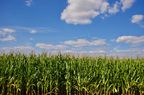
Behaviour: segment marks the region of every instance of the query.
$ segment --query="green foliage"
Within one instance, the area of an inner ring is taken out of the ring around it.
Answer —
[[[45,95],[120,95],[120,94],[124,95],[128,94],[131,95],[135,94],[137,95],[144,94],[144,59],[142,58],[138,58],[134,59],[130,58],[126,58],[120,59],[120,58],[98,57],[80,57],[82,56],[77,57],[70,55],[60,55],[62,54],[54,55],[48,55],[44,53],[40,55],[30,54],[31,55],[16,54],[13,53],[9,54],[1,54],[0,57],[0,94],[4,95],[8,94],[9,95]]]

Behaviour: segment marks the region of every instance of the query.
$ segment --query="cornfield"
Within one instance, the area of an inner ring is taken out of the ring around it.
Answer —
[[[6,54],[4,53],[0,55],[0,95],[144,95],[144,58],[125,58],[101,57],[91,57],[85,56],[81,57],[81,56],[78,57],[66,54],[49,55],[45,53],[38,55],[33,54],[27,55],[26,55],[19,53],[15,54],[15,53]]]

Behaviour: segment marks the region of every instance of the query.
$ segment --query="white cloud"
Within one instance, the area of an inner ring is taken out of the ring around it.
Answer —
[[[0,36],[0,42],[7,42],[16,41],[16,38],[14,36],[10,35],[6,36],[1,38]]]
[[[106,45],[106,43],[104,39],[93,40],[91,41],[84,39],[78,39],[76,40],[72,40],[64,41],[65,46],[66,45],[70,45],[76,47],[89,46],[99,46]]]
[[[66,48],[66,46],[62,45],[56,45],[43,43],[38,43],[37,42],[36,47],[43,49],[56,49],[60,50]]]
[[[38,32],[37,30],[31,29],[30,32],[32,34],[34,34]]]
[[[99,39],[91,41],[90,40],[90,45],[100,46],[105,45],[106,45],[106,43],[104,39]]]
[[[100,55],[105,55],[106,53],[106,51],[104,50],[99,49],[101,50],[78,50],[80,51],[72,50],[63,50],[62,53],[66,53],[77,54],[77,55],[81,54],[88,55],[93,55],[93,54],[97,55],[95,54]],[[57,50],[57,52],[58,52],[58,51]]]
[[[26,0],[26,2],[25,0],[26,6],[30,7],[33,1],[31,0]]]
[[[34,49],[33,47],[29,46],[25,45],[27,46],[23,45],[22,46],[18,46],[10,47],[2,47],[0,48],[0,52],[3,52],[8,53],[13,52],[17,53],[18,52],[22,53],[27,54],[31,53]]]
[[[14,28],[18,31],[16,32],[22,32],[20,31],[28,32],[32,34],[35,34],[40,31],[36,30],[38,29],[28,27],[20,26],[15,26],[17,27],[12,27]]]
[[[132,58],[140,57],[144,57],[144,47],[132,47],[126,48],[120,47],[118,48],[114,48],[109,55],[116,57],[118,56],[119,57],[134,57]]]
[[[109,7],[108,12],[110,14],[115,14],[119,12],[120,3],[119,2],[115,2],[113,6],[114,7]]]
[[[96,53],[100,54],[104,54],[106,51],[106,47],[104,47],[102,46],[107,44],[106,43],[104,39],[90,40],[82,39],[79,39],[75,40],[69,40],[65,41],[60,44],[51,44],[41,43],[37,43],[35,46],[38,48],[48,50],[48,52],[55,53],[60,53],[58,52],[65,53],[80,54],[88,54],[86,53],[91,54],[96,54]]]
[[[1,28],[0,31],[0,35],[5,35],[13,33],[17,30],[9,28]]]
[[[130,8],[131,6],[132,8],[133,3],[134,5],[135,0],[121,0],[122,6],[122,10],[125,11],[125,10]]]
[[[107,2],[103,2],[100,8],[100,13],[104,13],[107,12],[107,11],[109,7],[109,3]]]
[[[12,49],[19,50],[32,50],[34,49],[30,46],[14,46],[16,47],[12,47]]]
[[[60,53],[58,52],[64,53],[77,54],[75,55],[84,54],[84,55],[91,54],[101,54],[99,55],[103,54],[102,55],[106,54],[106,49],[102,47],[91,47],[85,48],[81,46],[82,47],[75,47],[62,44],[61,45],[57,44],[59,45],[48,44],[42,43],[37,43],[36,46],[37,47],[41,49],[43,49],[48,50],[45,52],[51,52],[49,53],[55,54]]]
[[[131,19],[131,22],[137,24],[138,24],[142,21],[144,20],[144,15],[138,14],[137,15],[133,15]]]
[[[90,24],[92,21],[92,19],[100,15],[106,15],[115,14],[119,12],[121,8],[124,11],[129,8],[133,6],[134,0],[122,0],[118,2],[119,1],[115,1],[115,2],[112,7],[111,4],[106,0],[68,0],[68,5],[63,11],[61,14],[61,20],[63,20],[67,23],[72,24]]]
[[[65,46],[66,45],[70,45],[78,47],[85,46],[89,45],[89,41],[84,39],[78,39],[76,40],[72,40],[64,41]]]
[[[88,24],[92,22],[91,19],[92,19],[100,14],[100,11],[103,12],[107,9],[104,8],[107,8],[108,5],[106,1],[104,0],[68,0],[68,6],[64,10],[61,15],[61,19],[66,21],[67,23],[78,24]]]
[[[26,32],[31,34],[42,33],[54,31],[57,31],[54,29],[52,29],[48,27],[32,27],[18,26],[12,26],[10,27],[14,29],[18,31],[16,32]]]
[[[120,43],[121,42],[133,44],[143,44],[144,42],[144,36],[121,36],[117,38],[116,41],[116,42]]]
[[[15,32],[17,30],[10,28],[0,28],[0,42],[8,42],[15,41],[17,39],[15,37],[11,35],[11,34]]]
[[[32,34],[36,34],[38,32],[41,30],[42,31],[46,31],[46,29],[37,29],[28,27],[18,26],[14,27],[14,26],[10,28],[4,27],[6,28],[0,28],[0,35],[2,35],[11,34],[17,32],[23,32],[21,31],[25,32],[28,32]],[[38,30],[39,30],[39,31],[38,31]]]

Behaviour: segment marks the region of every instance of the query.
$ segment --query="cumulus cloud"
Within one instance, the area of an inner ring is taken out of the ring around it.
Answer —
[[[106,1],[102,0],[68,0],[68,6],[64,10],[61,15],[61,19],[66,21],[67,23],[78,24],[86,24],[91,23],[91,19],[99,15],[101,10],[101,12],[102,12],[106,11],[108,4]]]
[[[144,15],[139,14],[137,15],[133,15],[131,19],[131,22],[134,23],[138,24],[139,23],[143,20],[144,20]]]
[[[36,47],[42,49],[47,50],[47,52],[51,52],[52,54],[56,54],[60,52],[63,53],[67,53],[79,55],[80,54],[84,54],[85,55],[90,54],[94,54],[105,55],[106,53],[106,49],[103,47],[88,47],[86,48],[82,46],[81,47],[79,46],[80,47],[71,46],[63,44],[53,45],[55,44],[48,44],[42,43],[38,43],[37,42]]]
[[[116,57],[116,56],[121,57],[134,57],[132,58],[140,57],[144,57],[144,47],[136,47],[132,48],[134,47],[124,48],[120,47],[118,48],[114,48],[109,55]]]
[[[101,46],[106,45],[106,41],[103,39],[99,39],[91,41],[90,40],[90,45],[99,46]]]
[[[0,30],[0,35],[4,35],[13,33],[17,30],[10,28],[3,28],[1,29]]]
[[[33,34],[35,34],[40,31],[45,31],[43,32],[48,31],[48,29],[44,27],[40,28],[34,28],[21,26],[13,26],[9,28],[5,27],[6,28],[0,28],[0,35],[5,34],[11,34],[17,32],[27,32]]]
[[[34,0],[27,0],[25,1],[26,5],[26,6],[30,7],[33,1]]]
[[[27,46],[23,45],[21,46],[10,47],[4,48],[7,49],[16,51],[20,51],[23,50],[21,51],[28,50],[33,50],[33,47],[29,46],[25,45]]]
[[[107,15],[111,14],[115,14],[120,11],[121,8],[124,11],[129,8],[133,6],[134,0],[126,0],[116,1],[113,5],[112,7],[111,4],[106,0],[68,0],[68,5],[63,11],[61,14],[61,20],[63,20],[67,23],[72,24],[90,24],[92,21],[92,19],[100,15],[104,15],[107,14]]]
[[[106,53],[106,51],[101,49],[97,50],[78,50],[80,51],[72,50],[65,50],[61,52],[64,53],[68,53],[75,54],[79,55],[80,54],[92,56],[95,55],[93,56],[100,55],[98,56],[103,55],[107,54]]]
[[[106,50],[106,49],[107,48],[102,46],[107,44],[106,43],[104,39],[91,40],[82,39],[78,39],[74,40],[69,40],[62,42],[59,44],[50,44],[42,43],[38,43],[35,45],[36,47],[41,49],[48,50],[48,53],[50,49],[50,52],[55,53],[62,52],[60,53],[65,53],[80,54],[88,54],[86,53],[91,54],[95,54],[97,53],[102,54],[102,53],[104,54]]]
[[[18,52],[22,53],[27,54],[31,53],[34,49],[33,47],[26,45],[20,45],[22,46],[18,46],[8,47],[2,47],[0,48],[0,52],[3,52],[8,53],[13,52],[17,53]]]
[[[87,46],[89,43],[89,41],[84,39],[78,39],[76,40],[72,40],[64,41],[64,44],[69,45],[80,47],[81,46]]]
[[[121,42],[133,44],[144,44],[144,36],[121,36],[117,38],[116,41],[116,42],[120,43]]]
[[[33,34],[35,34],[41,30],[39,29],[29,27],[19,26],[14,26],[16,27],[12,27],[15,28],[17,31],[18,33],[19,31],[22,32],[20,31],[27,32]]]
[[[120,3],[116,1],[113,6],[114,7],[109,7],[108,12],[110,14],[115,14],[119,12]]]
[[[31,28],[30,33],[33,34],[37,33],[37,30],[32,29]]]
[[[89,46],[99,46],[106,45],[106,43],[104,39],[93,40],[91,41],[84,39],[78,39],[76,40],[72,40],[64,41],[65,46],[66,45],[70,45],[76,47]]]
[[[17,39],[15,37],[11,35],[11,34],[15,32],[16,30],[9,28],[0,28],[0,42],[8,42],[15,41]]]
[[[133,3],[134,5],[135,0],[121,0],[122,6],[121,10],[122,9],[124,12],[127,8],[128,10],[131,6],[132,8]]]
[[[66,46],[62,45],[56,45],[43,43],[38,43],[37,42],[36,47],[43,49],[56,49],[60,50],[66,48]]]
[[[54,31],[57,31],[54,29],[49,28],[51,27],[33,27],[19,26],[12,26],[10,27],[14,29],[18,31],[16,32],[26,32],[31,34],[42,33]]]
[[[9,35],[5,37],[3,37],[1,38],[0,36],[0,42],[7,42],[16,41],[16,38],[14,37],[15,36]]]

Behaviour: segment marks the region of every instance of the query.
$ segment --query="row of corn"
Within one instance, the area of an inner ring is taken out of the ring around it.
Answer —
[[[14,54],[16,53],[4,54],[4,53],[0,55],[0,95],[144,95],[144,58],[122,58],[124,59],[109,57],[97,57],[75,56],[63,54],[63,55],[59,54],[55,55],[49,55],[45,53],[38,55],[33,54],[27,55],[22,54],[20,53]]]

